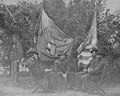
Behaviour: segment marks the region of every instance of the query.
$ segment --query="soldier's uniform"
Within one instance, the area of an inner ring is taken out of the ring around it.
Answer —
[[[34,80],[38,86],[39,87],[41,87],[42,88],[44,92],[46,92],[48,88],[48,82],[46,78],[45,77],[45,72],[44,67],[41,67],[43,66],[39,65],[37,61],[34,57],[34,56],[30,58],[29,58],[27,62],[27,67],[28,67],[30,71],[32,76],[33,76]]]
[[[57,85],[58,89],[62,90],[62,89],[66,88],[66,84],[65,83],[63,84],[64,81],[67,81],[67,78],[63,78],[65,77],[62,75],[66,74],[68,63],[66,57],[62,57],[64,58],[60,59],[58,64],[60,65],[60,71],[57,72]]]
[[[45,72],[43,68],[40,68],[42,67],[38,65],[36,61],[32,58],[29,58],[27,62],[28,66],[28,67],[34,78],[36,78],[38,80],[44,79],[44,74]]]
[[[82,84],[83,80],[81,80],[81,77],[86,74],[87,74],[87,71],[82,71],[84,72],[79,72],[75,73],[75,90],[81,90],[82,88]],[[98,57],[94,57],[90,62],[88,66],[88,70],[94,68],[95,68],[98,63],[99,59]]]
[[[61,58],[63,59],[59,58],[60,59],[56,60],[54,65],[53,72],[50,73],[50,81],[49,85],[50,89],[57,90],[61,91],[60,90],[62,89],[63,85],[62,86],[63,79],[64,81],[63,74],[67,73],[66,72],[67,67],[67,63],[66,58]]]
[[[12,48],[11,55],[10,56],[12,63],[12,75],[15,79],[16,83],[17,82],[19,81],[18,77],[19,69],[19,65],[20,61],[23,56],[23,52],[21,43],[18,41],[16,37],[13,37],[13,41],[14,41]]]
[[[91,81],[95,81],[103,79],[104,77],[101,78],[101,74],[102,74],[104,69],[105,71],[109,65],[109,63],[108,59],[105,58],[107,57],[101,57],[103,58],[99,57],[101,58],[96,57],[98,58],[91,60],[91,63],[88,69],[88,74],[82,76],[83,84],[83,86],[82,86],[84,90],[89,92],[91,88],[92,89],[94,87],[95,87],[93,83],[95,82],[91,83],[89,82]],[[102,54],[106,55],[103,53],[99,55],[104,55]]]
[[[65,73],[67,68],[67,61],[64,57],[64,59],[61,60],[61,59],[56,60],[54,67],[54,68],[56,72],[60,72]]]
[[[77,60],[76,56],[73,58],[70,57],[68,61],[69,63],[68,62],[67,75],[67,89],[73,90],[74,88],[75,78],[75,74],[78,70]]]
[[[83,76],[87,74],[87,70],[85,71],[75,73],[75,90],[77,90],[78,91],[82,89],[83,82],[82,77]],[[87,65],[87,69],[91,69],[95,67],[98,63],[99,59],[96,55],[94,55],[91,60],[88,66]],[[99,51],[95,48],[92,48],[91,52],[90,50],[91,54],[94,50],[96,52]]]

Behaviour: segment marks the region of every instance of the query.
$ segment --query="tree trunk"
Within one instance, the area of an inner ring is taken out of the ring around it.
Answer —
[[[19,71],[19,65],[20,61],[16,62],[17,66],[16,66],[15,79],[16,83],[20,82],[19,81],[19,75],[18,77]]]
[[[8,56],[9,60],[9,76],[11,77],[12,76],[11,67],[11,63],[10,56]]]
[[[8,53],[9,65],[9,75],[11,78],[12,75],[12,71],[11,73],[12,69],[11,71],[12,68],[11,63],[12,63],[11,59],[11,55],[12,43],[10,43],[9,47],[8,51],[9,49]]]

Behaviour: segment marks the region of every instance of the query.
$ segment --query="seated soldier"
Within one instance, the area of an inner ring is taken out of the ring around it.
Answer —
[[[27,66],[29,70],[30,71],[32,76],[33,76],[34,80],[37,85],[37,87],[33,92],[33,93],[37,91],[39,87],[40,88],[41,87],[45,93],[47,90],[48,85],[45,85],[49,82],[46,82],[45,77],[45,71],[43,67],[39,65],[37,61],[38,55],[38,54],[34,52],[31,52],[29,53],[28,54]]]
[[[75,73],[78,72],[78,62],[77,64],[78,60],[76,55],[75,57],[73,56],[70,57],[68,63],[69,61],[68,66],[66,74],[67,72],[67,85],[66,86],[68,90],[73,90],[75,86]]]
[[[99,51],[95,48],[92,48],[90,51],[92,55],[92,59],[89,64],[88,67],[88,71],[81,72],[77,72],[75,75],[75,78],[76,82],[75,80],[76,84],[76,89],[75,90],[77,91],[82,90],[82,86],[85,85],[86,85],[85,82],[87,80],[84,80],[84,77],[87,77],[89,75],[94,77],[96,75],[92,75],[94,74],[92,73],[97,74],[97,70],[99,74],[100,73],[102,73],[98,71],[101,71],[103,66],[102,67],[103,63],[99,63],[105,60],[103,60],[104,56],[102,52],[101,54],[100,51],[98,55],[96,53]],[[101,56],[102,54],[102,58]]]
[[[105,57],[106,55],[104,51],[99,51],[98,54],[98,56],[94,57],[91,61],[89,65],[87,74],[81,76],[82,82],[83,82],[82,85],[82,89],[87,92],[89,93],[89,92],[93,91],[93,88],[95,88],[95,82],[92,81],[95,81],[100,80],[104,78],[101,78],[101,73],[102,75],[103,70],[109,66],[109,62]],[[92,54],[95,55],[96,54],[95,51],[92,51]],[[94,59],[95,58],[97,59]]]
[[[81,90],[82,86],[81,76],[87,73],[87,71],[86,69],[85,71],[79,72],[78,71],[75,75],[75,81],[76,79],[75,84],[76,82],[75,87],[76,87],[75,90],[77,91]],[[96,53],[99,51],[97,49],[93,47],[90,51],[91,55],[92,53],[92,58],[88,66],[87,65],[87,70],[89,68],[88,67],[91,65],[92,67],[98,60]]]
[[[58,57],[60,58],[56,60],[54,66],[53,70],[54,71],[50,72],[50,76],[49,79],[50,77],[49,83],[50,81],[49,85],[49,89],[52,90],[56,90],[61,91],[62,87],[62,83],[61,85],[63,78],[64,80],[63,76],[66,72],[67,64],[66,57],[65,59],[65,54],[62,54]]]

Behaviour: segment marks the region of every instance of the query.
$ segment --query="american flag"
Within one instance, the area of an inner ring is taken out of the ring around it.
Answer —
[[[85,39],[78,48],[77,51],[79,53],[78,58],[79,59],[78,66],[82,63],[83,65],[85,65],[83,64],[88,65],[90,61],[92,58],[92,54],[90,53],[90,49],[93,47],[97,47],[97,25],[96,16],[96,12],[95,12],[91,27],[91,28],[86,38]]]

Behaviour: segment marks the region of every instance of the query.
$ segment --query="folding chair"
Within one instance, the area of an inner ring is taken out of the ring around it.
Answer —
[[[47,79],[45,75],[47,75],[45,73],[45,69],[38,67],[40,66],[36,64],[32,64],[34,65],[28,66],[28,67],[30,71],[34,81],[35,82],[37,86],[33,91],[32,93],[34,93],[40,88],[42,88],[45,93],[47,90],[48,83]]]
[[[74,84],[75,86],[74,82],[75,84],[74,80],[75,82],[75,72],[69,72],[67,75],[67,85],[66,85],[68,89],[74,89]]]
[[[99,94],[104,96],[106,93],[101,87],[101,86],[105,81],[109,74],[109,67],[110,69],[109,65],[108,68],[104,67],[99,80],[91,80],[90,78],[86,80],[90,80],[88,81],[92,83],[94,87],[89,90],[88,93],[92,92],[92,91],[96,90],[98,93]]]

